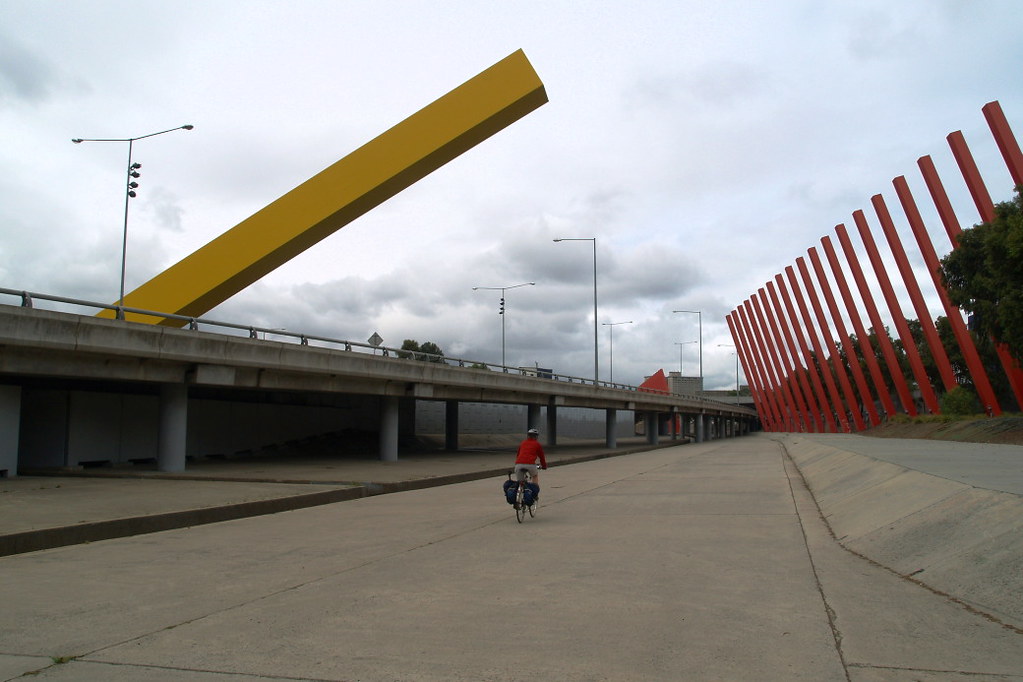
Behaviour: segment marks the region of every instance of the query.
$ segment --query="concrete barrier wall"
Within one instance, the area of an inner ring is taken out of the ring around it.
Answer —
[[[803,476],[832,532],[843,546],[898,573],[964,602],[1017,627],[1023,627],[1023,498],[1017,495],[979,488],[818,443],[801,436],[792,434],[778,437]]]

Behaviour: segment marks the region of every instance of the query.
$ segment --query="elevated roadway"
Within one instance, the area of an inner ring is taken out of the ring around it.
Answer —
[[[551,445],[557,442],[557,408],[577,406],[607,411],[607,447],[615,447],[614,425],[618,410],[634,411],[645,419],[648,440],[654,444],[662,434],[678,438],[675,415],[694,420],[697,441],[712,431],[720,435],[743,435],[753,427],[756,412],[746,407],[693,396],[675,395],[568,380],[481,369],[438,362],[421,362],[359,349],[344,341],[339,349],[305,343],[285,343],[200,330],[170,328],[4,304],[0,308],[0,413],[9,441],[18,442],[18,424],[34,428],[19,435],[35,442],[51,442],[56,436],[39,427],[39,422],[65,419],[66,440],[80,432],[79,442],[113,439],[155,443],[162,470],[182,470],[190,444],[190,400],[200,396],[275,404],[302,396],[318,396],[313,407],[345,409],[355,421],[379,431],[381,459],[396,460],[402,401],[431,400],[447,402],[447,446],[457,450],[458,402],[527,404],[529,425],[538,425],[542,408],[547,408],[545,435]],[[104,409],[91,397],[69,399],[67,409],[53,400],[24,400],[23,391],[64,389],[78,387],[123,396],[115,407]],[[30,464],[72,466],[77,463],[65,453],[64,462],[47,456],[33,457]],[[17,453],[0,456],[0,468],[15,474]]]

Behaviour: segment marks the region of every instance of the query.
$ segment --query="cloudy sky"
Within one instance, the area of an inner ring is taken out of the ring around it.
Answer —
[[[0,287],[112,302],[118,295],[126,143],[71,143],[71,137],[135,137],[189,123],[196,127],[137,142],[134,157],[145,166],[130,212],[126,288],[130,291],[345,155],[520,47],[546,86],[550,102],[373,210],[210,312],[211,318],[363,341],[376,331],[393,347],[407,338],[438,343],[448,355],[499,363],[501,356],[500,292],[472,289],[537,283],[507,292],[506,349],[508,365],[538,365],[583,377],[593,377],[593,254],[590,242],[552,242],[555,237],[597,238],[600,376],[611,378],[610,323],[631,322],[613,327],[613,379],[635,384],[658,369],[699,373],[697,316],[672,310],[702,311],[704,372],[708,388],[734,386],[736,366],[723,316],[857,209],[869,209],[872,194],[893,197],[891,178],[905,173],[917,189],[916,158],[932,154],[965,226],[978,222],[944,139],[954,129],[965,133],[996,201],[1010,198],[1011,182],[980,114],[983,104],[998,99],[1018,137],[1023,131],[1023,13],[1017,0],[734,1],[365,1],[348,0],[121,2],[73,0],[0,0]],[[938,222],[928,222],[941,254],[949,249]]]

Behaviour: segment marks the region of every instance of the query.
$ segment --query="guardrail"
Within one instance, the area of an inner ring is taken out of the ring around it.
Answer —
[[[620,383],[603,381],[550,372],[539,372],[532,368],[513,367],[482,361],[465,359],[382,346],[291,331],[213,320],[208,318],[184,316],[175,314],[72,298],[0,287],[0,294],[21,297],[21,307],[34,308],[37,300],[59,303],[93,309],[114,311],[117,320],[125,320],[125,313],[129,313],[181,321],[188,330],[198,331],[200,326],[231,330],[252,339],[266,341],[266,335],[273,335],[272,342],[279,342],[281,337],[296,340],[300,345],[320,347],[347,352],[367,352],[375,355],[435,363],[471,369],[495,371],[540,379],[569,383],[588,384],[599,387],[664,395],[673,395],[667,392]],[[700,396],[684,396],[691,399],[701,400]],[[259,339],[259,334],[263,334],[264,339]]]

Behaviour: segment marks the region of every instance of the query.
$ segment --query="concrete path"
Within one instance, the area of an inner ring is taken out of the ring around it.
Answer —
[[[251,680],[736,680],[959,681],[1023,680],[1023,635],[846,551],[832,539],[800,477],[779,443],[762,436],[664,449],[555,468],[543,474],[539,515],[519,525],[501,497],[499,477],[313,507],[301,510],[0,558],[0,679],[46,680],[246,681]]]

